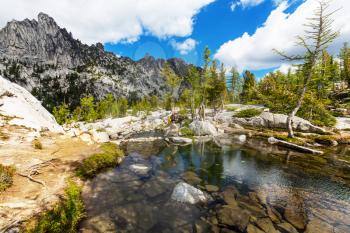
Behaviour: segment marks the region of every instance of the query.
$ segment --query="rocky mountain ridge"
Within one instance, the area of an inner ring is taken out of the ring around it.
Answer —
[[[165,81],[161,74],[162,68],[167,61],[175,73],[182,77],[187,76],[187,69],[192,66],[179,59],[175,58],[167,60],[154,58],[150,56],[146,56],[138,62],[126,57],[118,57],[111,53],[105,51],[103,45],[99,43],[89,46],[82,43],[76,39],[64,28],[58,26],[54,19],[43,13],[39,13],[38,19],[18,21],[13,20],[0,30],[0,74],[25,88],[42,101],[44,106],[50,109],[54,106],[63,102],[67,103],[72,107],[78,104],[80,98],[90,93],[99,99],[110,93],[117,97],[125,96],[132,100],[152,95],[163,96],[166,91]],[[182,86],[187,85],[184,80]]]

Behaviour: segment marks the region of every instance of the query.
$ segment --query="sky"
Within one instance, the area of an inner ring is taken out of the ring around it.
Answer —
[[[311,17],[317,6],[317,0],[170,0],[73,0],[0,0],[0,27],[5,26],[7,22],[14,19],[19,20],[26,18],[35,19],[40,11],[53,17],[60,26],[65,28],[72,33],[74,37],[88,44],[100,42],[105,45],[105,49],[114,53],[119,56],[126,56],[138,61],[147,54],[160,58],[166,58],[178,57],[183,58],[186,62],[201,66],[204,47],[208,46],[212,52],[212,58],[224,63],[227,68],[234,67],[240,71],[249,70],[254,72],[257,77],[262,77],[268,72],[279,70],[286,71],[290,66],[275,53],[273,49],[281,50],[291,54],[303,53],[303,49],[295,45],[295,37],[304,33],[303,25],[307,17]],[[334,30],[340,30],[340,35],[328,50],[335,56],[344,42],[350,42],[350,0],[331,0],[331,9],[339,9],[334,15]]]

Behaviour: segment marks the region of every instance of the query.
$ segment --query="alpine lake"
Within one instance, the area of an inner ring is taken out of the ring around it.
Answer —
[[[227,138],[220,141],[201,141],[185,146],[170,145],[162,140],[147,142],[130,142],[123,145],[127,155],[121,165],[100,174],[92,180],[87,182],[83,189],[83,196],[87,212],[87,216],[80,226],[80,232],[147,232],[151,233],[166,232],[247,232],[251,233],[270,232],[292,233],[303,232],[328,232],[341,233],[350,232],[350,146],[340,146],[330,149],[323,155],[302,154],[267,144],[261,140],[252,139],[243,144],[239,144],[234,139]],[[171,197],[175,186],[182,181],[202,191],[209,199],[205,202],[192,204],[175,201]],[[145,169],[135,170],[135,165]]]

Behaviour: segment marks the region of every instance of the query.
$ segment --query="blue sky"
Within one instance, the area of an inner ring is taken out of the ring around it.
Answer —
[[[119,55],[129,57],[135,60],[138,60],[145,56],[147,53],[157,58],[163,58],[180,57],[187,62],[201,66],[202,64],[202,52],[207,45],[214,54],[219,48],[223,44],[227,41],[241,36],[245,32],[252,34],[263,24],[271,12],[276,6],[272,0],[266,1],[257,6],[244,8],[238,7],[233,11],[231,10],[232,0],[220,0],[210,4],[202,9],[201,12],[194,17],[193,33],[188,38],[192,38],[197,41],[196,48],[184,55],[172,47],[171,40],[184,41],[187,37],[183,38],[179,37],[164,38],[160,39],[154,36],[147,35],[139,37],[139,40],[133,43],[105,43],[105,49]],[[261,77],[271,71],[279,67],[273,67],[266,69],[253,70],[257,77]],[[299,5],[301,1],[294,3],[288,8],[286,12],[292,12]]]
[[[12,0],[3,2],[0,11],[0,27],[5,26],[10,20],[36,19],[40,12],[46,13],[54,18],[60,27],[65,27],[76,38],[89,45],[99,42],[103,43],[108,51],[137,60],[148,54],[161,58],[182,57],[186,62],[202,66],[202,52],[207,44],[211,50],[214,58],[223,63],[229,68],[236,67],[241,73],[245,70],[253,71],[257,77],[263,77],[266,73],[278,69],[285,73],[292,65],[282,60],[272,49],[281,50],[289,54],[300,54],[304,52],[303,48],[295,46],[296,36],[304,34],[304,26],[307,18],[311,17],[318,4],[317,0],[168,0],[103,0],[99,1],[93,0]],[[340,30],[340,35],[330,47],[329,52],[336,56],[345,41],[350,43],[350,0],[331,0],[331,9],[341,9],[334,14],[334,30]]]

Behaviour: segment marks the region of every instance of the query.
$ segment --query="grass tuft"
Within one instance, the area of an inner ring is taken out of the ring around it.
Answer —
[[[35,139],[32,141],[32,144],[35,149],[39,149],[39,150],[43,149],[42,143],[39,141],[41,140]]]
[[[79,167],[77,168],[77,172],[76,172],[78,176],[86,179],[89,178],[93,178],[96,174],[105,169],[111,167],[118,165],[120,158],[124,156],[124,154],[122,150],[120,150],[118,146],[112,143],[106,143],[101,145],[102,153],[98,153],[91,156],[83,160]]]
[[[5,166],[0,164],[0,192],[2,192],[4,191],[12,185],[13,181],[13,176],[15,172],[15,168],[11,166]]]
[[[180,135],[183,136],[191,138],[194,136],[194,132],[189,128],[187,127],[183,127],[181,128],[180,129]]]
[[[0,140],[4,140],[3,141],[10,139],[9,138],[8,134],[4,133],[1,129],[0,127]]]
[[[24,232],[31,233],[44,233],[48,232],[53,233],[73,233],[78,232],[77,228],[80,221],[84,216],[84,206],[83,201],[81,195],[81,189],[78,185],[71,181],[70,181],[65,191],[65,195],[61,202],[56,205],[53,209],[48,211],[39,217],[34,227],[24,230]]]
[[[248,118],[260,115],[262,112],[261,110],[255,109],[245,109],[240,111],[236,114],[233,116],[240,118]]]

